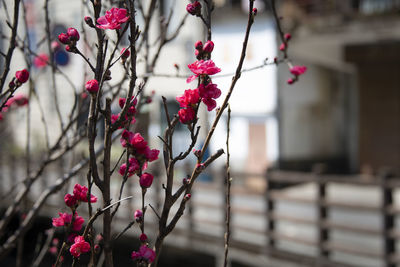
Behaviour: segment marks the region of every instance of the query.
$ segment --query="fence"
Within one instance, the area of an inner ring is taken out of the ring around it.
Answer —
[[[313,266],[396,266],[400,261],[400,257],[395,248],[400,236],[397,224],[400,207],[398,203],[399,197],[400,180],[386,173],[375,177],[358,175],[345,176],[327,175],[317,170],[311,173],[305,173],[274,170],[269,170],[263,174],[233,173],[232,197],[231,249],[247,253],[245,258],[242,254],[230,253],[233,260],[249,262],[255,266],[268,266],[266,262],[261,263],[248,255],[261,255],[268,256],[268,260],[281,259]],[[174,237],[166,238],[172,245],[202,249],[208,249],[218,257],[222,255],[225,221],[225,172],[219,171],[208,173],[213,177],[212,182],[197,182],[187,209],[174,232]],[[133,211],[141,206],[139,197],[133,199],[121,206],[116,222],[122,229],[132,219]],[[156,178],[157,184],[148,191],[150,204],[157,210],[163,198],[162,181]],[[55,215],[57,210],[63,203],[62,197],[56,195],[50,199],[44,212]],[[6,171],[3,164],[2,170],[2,196],[7,192],[3,182],[8,180],[7,187],[12,186],[14,172]],[[34,200],[37,196],[35,192],[41,193],[40,187],[50,184],[49,179],[54,179],[54,173],[48,173],[48,178],[40,180],[30,198]],[[127,183],[126,195],[140,196],[140,189],[136,181]],[[147,229],[155,228],[155,215],[149,208]],[[114,186],[118,188],[120,180],[115,178]],[[137,235],[137,231],[131,231],[126,234]],[[184,177],[185,171],[177,174]],[[222,250],[214,250],[218,246]]]

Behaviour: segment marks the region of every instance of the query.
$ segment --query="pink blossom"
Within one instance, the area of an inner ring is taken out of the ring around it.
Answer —
[[[121,29],[121,24],[129,20],[129,16],[127,16],[127,10],[122,8],[112,8],[112,9],[108,11],[107,10],[105,15],[97,19],[97,23],[98,23],[97,27],[103,29]]]
[[[221,94],[221,90],[217,88],[217,85],[210,82],[206,85],[202,84],[200,84],[198,88],[200,97],[205,98],[215,98],[213,99],[219,98]]]
[[[82,254],[80,253],[85,253],[90,251],[90,244],[87,242],[85,240],[83,236],[78,236],[74,238],[74,243],[75,244],[71,245],[70,250],[71,255],[75,257],[78,257]]]
[[[286,48],[286,44],[284,43],[282,43],[279,48],[280,51],[284,51]]]
[[[294,83],[294,79],[290,78],[287,80],[288,85],[289,84],[290,85]]]
[[[201,2],[196,1],[192,3],[189,3],[186,7],[187,12],[192,15],[200,16],[201,14],[201,7],[202,7],[200,3]]]
[[[292,66],[294,67],[290,68],[290,72],[294,75],[297,76],[301,75],[305,73],[307,69],[308,68],[304,66],[300,66],[296,65],[297,66]]]
[[[180,109],[178,113],[180,122],[186,124],[187,124],[193,121],[194,120],[196,115],[194,110],[190,107],[185,109]]]
[[[146,234],[142,233],[139,237],[139,239],[141,242],[145,242],[148,238]]]
[[[142,211],[138,209],[138,210],[135,211],[134,216],[134,217],[136,221],[140,221],[141,220],[143,216],[143,212]]]
[[[203,44],[200,40],[194,43],[196,44],[194,45],[196,50],[202,50],[203,48]]]
[[[22,69],[24,70],[18,71],[16,72],[15,75],[16,78],[19,83],[25,83],[29,78],[29,73],[26,69]]]
[[[72,214],[66,213],[59,213],[59,217],[57,218],[52,218],[52,225],[56,227],[60,227],[67,226],[71,223],[72,219]],[[84,222],[84,219],[76,214],[74,220],[72,227],[72,230],[75,231],[80,231]]]
[[[64,33],[62,33],[58,35],[58,40],[63,44],[68,44],[70,40],[68,34]]]
[[[139,162],[134,158],[132,157],[130,158],[129,159],[129,164],[128,173],[128,177],[132,176],[135,172],[136,173],[140,168]],[[125,173],[127,165],[126,163],[125,163],[120,166],[120,168],[119,173],[123,176]]]
[[[200,61],[196,61],[193,63],[188,65],[188,67],[195,75],[190,76],[187,80],[187,84],[193,81],[194,79],[200,75],[213,75],[220,72],[221,70],[220,68],[216,67],[214,62],[212,60],[208,60],[204,61],[205,60],[198,60]]]
[[[88,81],[87,82],[85,86],[86,90],[91,93],[96,93],[99,89],[99,85],[97,80],[93,79]]]
[[[78,41],[80,38],[79,32],[74,28],[68,28],[67,32],[67,36],[68,35],[70,40],[73,41]]]
[[[139,250],[138,252],[132,252],[131,256],[132,260],[145,260],[150,263],[153,262],[156,256],[155,252],[150,248],[146,245],[142,245]]]
[[[88,195],[87,197],[88,192],[88,188],[79,184],[75,184],[73,191],[74,196],[77,200],[85,202],[88,202]],[[91,195],[90,198],[90,202],[93,203],[97,202],[97,197],[93,195]]]
[[[65,204],[69,207],[72,207],[76,205],[77,204],[77,200],[75,196],[70,194],[66,194],[64,197]]]
[[[290,33],[286,33],[284,36],[285,40],[288,41],[291,39],[291,34]]]
[[[64,213],[59,213],[59,217],[57,218],[52,218],[52,225],[56,227],[61,227],[70,223],[72,218],[72,214]]]
[[[149,188],[152,184],[154,177],[152,174],[147,173],[143,173],[141,176],[139,181],[142,188]]]
[[[58,250],[56,246],[53,246],[49,248],[49,253],[55,255],[57,255]]]
[[[202,101],[207,107],[208,112],[209,111],[213,110],[216,106],[216,101],[214,99],[210,98],[203,98]]]
[[[84,222],[84,221],[83,217],[80,216],[76,216],[73,223],[72,230],[77,232],[80,231]]]
[[[180,107],[195,107],[195,106],[199,101],[200,98],[198,89],[187,89],[189,90],[185,90],[183,95],[181,96],[176,97],[176,100],[180,103]]]
[[[156,149],[151,149],[147,147],[145,151],[145,155],[147,160],[150,162],[154,161],[158,159],[158,156],[160,151]]]
[[[34,62],[33,62],[35,66],[35,67],[40,68],[42,68],[46,66],[48,61],[49,61],[49,56],[47,54],[43,53],[41,54],[40,54],[36,57],[34,58]]]
[[[207,53],[211,53],[213,51],[214,47],[214,43],[210,40],[209,40],[204,44],[203,51]]]

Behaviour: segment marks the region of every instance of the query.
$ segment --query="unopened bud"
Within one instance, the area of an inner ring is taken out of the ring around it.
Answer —
[[[94,28],[95,26],[91,17],[87,16],[85,16],[84,19],[85,23],[90,27]]]

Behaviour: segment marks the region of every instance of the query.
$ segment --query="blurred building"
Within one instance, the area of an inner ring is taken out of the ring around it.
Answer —
[[[286,66],[280,66],[278,74],[278,94],[280,143],[279,147],[280,155],[279,163],[282,168],[308,170],[314,163],[321,162],[327,163],[331,170],[337,172],[371,172],[383,167],[400,168],[400,52],[400,19],[399,15],[400,1],[383,0],[333,1],[287,0],[282,2],[279,9],[285,31],[292,33],[293,38],[289,44],[289,56],[296,65],[306,65],[309,71],[294,85],[290,86],[285,83],[290,76]]]

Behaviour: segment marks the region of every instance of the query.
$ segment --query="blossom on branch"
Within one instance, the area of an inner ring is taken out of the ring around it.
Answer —
[[[148,262],[149,263],[153,262],[156,256],[155,252],[150,248],[146,245],[142,245],[139,250],[138,252],[134,251],[132,252],[131,256],[132,260],[143,260]]]
[[[67,228],[72,221],[72,214],[66,213],[60,213],[59,211],[59,217],[57,218],[52,218],[52,225],[56,227],[60,227],[67,226]],[[80,216],[78,216],[75,212],[74,222],[73,220],[72,230],[75,231],[80,231],[84,222],[84,219]]]
[[[192,15],[199,16],[201,16],[201,7],[202,7],[200,3],[201,2],[196,1],[192,3],[189,3],[186,7],[187,12]]]
[[[122,8],[115,8],[115,7],[110,10],[105,12],[107,13],[103,16],[98,18],[97,21],[98,25],[95,25],[99,28],[104,29],[121,29],[121,24],[126,22],[129,18],[129,16],[127,16],[127,10]]]
[[[85,253],[90,251],[90,244],[87,242],[85,240],[83,236],[78,236],[74,238],[74,243],[75,244],[71,245],[70,250],[71,255],[75,257],[79,257],[82,253]]]
[[[88,202],[88,188],[79,184],[75,184],[73,191],[73,193],[76,199],[83,202]],[[93,203],[97,202],[97,197],[91,194],[90,197],[90,202]]]
[[[198,60],[193,63],[188,65],[188,67],[195,75],[190,76],[187,80],[187,84],[193,81],[194,79],[200,75],[213,75],[220,72],[221,70],[220,68],[216,67],[214,62],[211,60],[205,60],[207,61],[202,60]]]
[[[24,70],[18,71],[15,73],[15,78],[16,76],[17,82],[18,82],[22,84],[26,82],[29,78],[29,73],[26,69],[22,69]]]
[[[297,65],[292,67],[291,66],[290,71],[291,73],[296,76],[299,76],[305,73],[307,69],[307,67],[305,66],[299,66]]]

